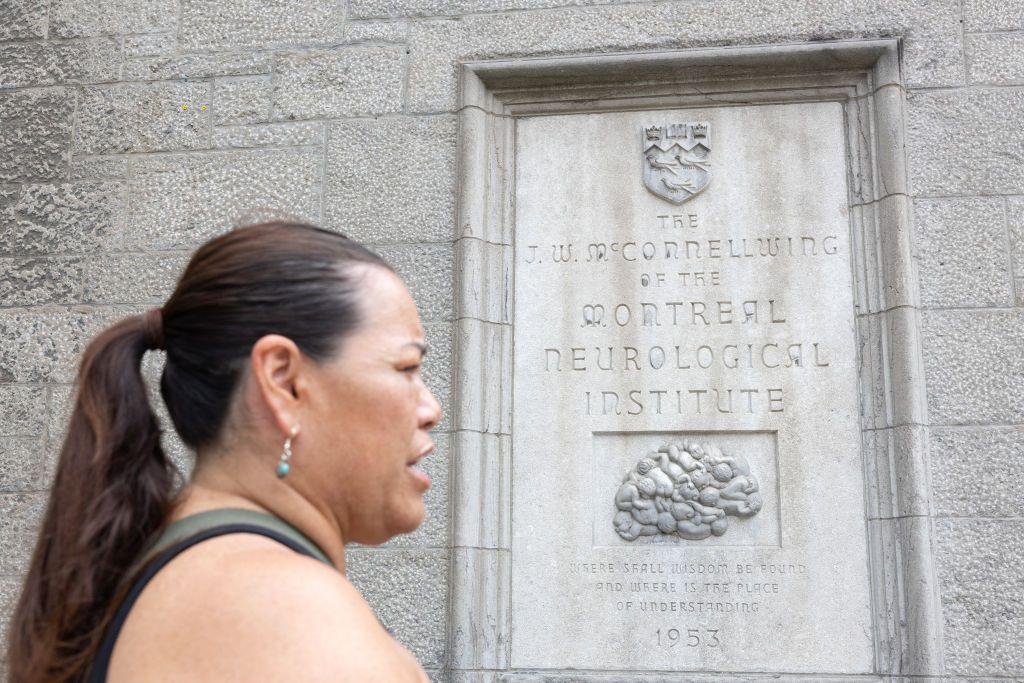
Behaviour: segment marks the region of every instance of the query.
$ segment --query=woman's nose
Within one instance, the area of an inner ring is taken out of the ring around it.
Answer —
[[[442,407],[429,388],[424,385],[423,390],[424,401],[421,405],[420,415],[421,417],[421,428],[428,430],[432,429],[440,422],[442,414]]]

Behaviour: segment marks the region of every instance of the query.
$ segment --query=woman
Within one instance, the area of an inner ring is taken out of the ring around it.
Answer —
[[[428,477],[414,465],[434,448],[428,432],[440,421],[441,408],[419,376],[425,337],[415,306],[403,283],[380,257],[338,234],[304,224],[275,222],[242,227],[210,241],[198,249],[164,307],[115,323],[92,341],[81,359],[76,400],[37,547],[10,629],[9,670],[12,681],[422,681],[427,677],[411,654],[390,637],[345,575],[345,543],[379,544],[422,523]],[[192,480],[173,497],[173,469],[160,446],[158,424],[149,404],[139,365],[145,350],[167,350],[160,390],[177,433],[197,454]]]

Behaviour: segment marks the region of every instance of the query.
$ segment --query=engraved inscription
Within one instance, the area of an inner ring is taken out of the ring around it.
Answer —
[[[626,541],[633,541],[642,536],[666,535],[691,540],[700,540],[725,534],[729,525],[728,516],[747,518],[758,514],[763,504],[756,477],[752,474],[748,463],[742,456],[725,454],[714,444],[691,442],[668,444],[642,458],[626,475],[615,496],[616,513],[612,521],[616,531]]]
[[[705,121],[661,126],[644,127],[642,131],[643,171],[643,181],[646,188],[654,194],[674,204],[682,204],[706,188],[711,179],[710,160],[709,124]]]

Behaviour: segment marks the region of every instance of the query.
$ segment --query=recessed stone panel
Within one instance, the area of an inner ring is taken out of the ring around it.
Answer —
[[[843,109],[836,103],[795,104],[545,116],[520,119],[516,131],[515,270],[512,487],[511,668],[653,671],[723,671],[869,673],[873,665],[850,227]]]

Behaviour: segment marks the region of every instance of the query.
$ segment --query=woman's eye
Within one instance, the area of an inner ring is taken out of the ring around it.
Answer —
[[[419,370],[421,366],[420,364],[413,364],[415,365],[406,366],[400,369],[403,372],[415,372]]]

